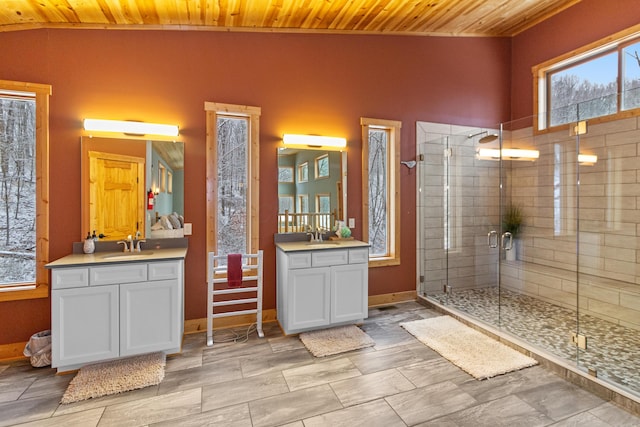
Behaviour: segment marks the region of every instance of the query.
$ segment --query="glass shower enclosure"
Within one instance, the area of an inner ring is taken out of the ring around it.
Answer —
[[[420,279],[418,294],[429,301],[498,329],[545,353],[636,396],[640,396],[640,362],[634,356],[640,342],[640,245],[637,235],[640,231],[640,186],[639,159],[640,131],[636,118],[592,125],[583,122],[572,124],[568,130],[535,134],[532,129],[533,117],[485,129],[421,122],[417,123],[418,175],[418,264]]]

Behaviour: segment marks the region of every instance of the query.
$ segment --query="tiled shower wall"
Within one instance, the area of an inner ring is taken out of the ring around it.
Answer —
[[[504,132],[504,146],[508,148],[529,148],[541,151],[537,161],[503,161],[505,199],[522,205],[525,216],[525,226],[519,243],[517,261],[501,263],[502,286],[566,307],[575,308],[578,295],[581,314],[589,314],[640,330],[640,184],[640,123],[636,117],[587,127],[589,132],[579,138],[579,153],[598,155],[596,164],[575,166],[576,138],[563,131],[534,136],[531,127]],[[417,153],[425,155],[420,168],[420,192],[418,199],[420,218],[419,254],[423,281],[420,291],[428,293],[441,292],[445,283],[457,290],[498,284],[497,271],[498,251],[487,248],[487,231],[499,228],[499,162],[475,159],[478,137],[470,139],[466,136],[482,131],[476,128],[417,122]],[[448,260],[444,249],[445,209],[449,209],[450,249]],[[445,205],[445,164],[449,161],[449,205]],[[576,234],[576,213],[580,211],[579,224],[580,234]],[[451,157],[447,158],[445,136],[451,149]],[[577,184],[578,175],[580,179],[580,199]],[[497,141],[490,146],[497,149]]]
[[[588,133],[579,137],[579,141],[565,131],[533,136],[530,128],[505,133],[505,146],[511,144],[520,148],[534,148],[540,151],[540,158],[534,162],[507,162],[506,187],[512,201],[522,205],[526,218],[519,261],[503,268],[503,285],[563,306],[575,308],[578,294],[581,314],[589,314],[640,330],[640,247],[638,240],[640,229],[640,175],[638,171],[640,164],[640,124],[637,117],[606,123],[588,126]],[[577,143],[581,154],[594,154],[599,157],[595,164],[575,166]],[[581,231],[576,235],[576,225]],[[576,184],[579,176],[579,191]]]

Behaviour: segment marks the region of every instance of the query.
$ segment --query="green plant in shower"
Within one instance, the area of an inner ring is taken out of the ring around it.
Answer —
[[[505,208],[502,220],[503,232],[510,232],[515,239],[519,234],[524,221],[524,217],[523,212],[521,206],[514,204],[508,204]]]

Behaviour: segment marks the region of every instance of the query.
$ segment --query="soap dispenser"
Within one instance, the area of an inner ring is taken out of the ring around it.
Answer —
[[[83,245],[83,252],[86,254],[90,254],[94,252],[95,250],[95,241],[93,237],[88,233]]]

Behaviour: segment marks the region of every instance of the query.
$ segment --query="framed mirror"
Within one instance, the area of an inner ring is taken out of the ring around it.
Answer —
[[[335,224],[336,220],[346,221],[346,211],[347,155],[346,151],[335,151],[316,149],[278,148],[278,233],[289,233],[306,232],[308,228],[328,230],[332,229]]]
[[[125,139],[93,137],[81,137],[81,216],[82,220],[81,239],[94,232],[102,240],[121,240],[130,235],[140,238],[160,238],[183,237],[184,215],[184,144],[180,142]]]

